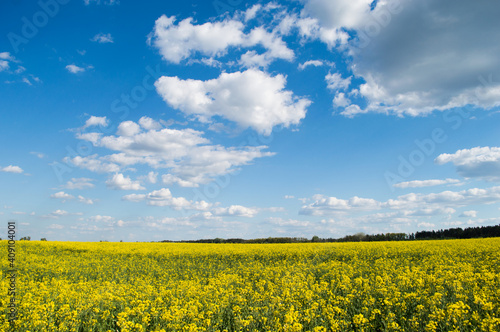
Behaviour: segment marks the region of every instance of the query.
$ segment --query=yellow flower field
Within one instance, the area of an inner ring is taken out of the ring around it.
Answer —
[[[21,241],[16,243],[17,293],[18,319],[13,327],[7,322],[8,281],[5,277],[8,266],[6,250],[1,265],[3,269],[0,326],[1,331],[269,331],[500,331],[500,238],[463,240],[361,243],[249,244],[90,243]],[[6,241],[1,241],[2,246],[7,247]]]

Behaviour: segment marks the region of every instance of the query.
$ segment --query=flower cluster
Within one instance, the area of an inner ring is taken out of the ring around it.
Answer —
[[[17,280],[18,319],[14,327],[16,331],[120,331],[124,332],[141,331],[356,331],[500,331],[500,238],[462,240],[361,243],[255,244],[90,243],[22,241],[18,243]],[[0,297],[0,331],[9,331],[5,297]],[[0,283],[6,294],[7,281],[4,277]],[[7,260],[1,260],[2,270],[7,270]]]

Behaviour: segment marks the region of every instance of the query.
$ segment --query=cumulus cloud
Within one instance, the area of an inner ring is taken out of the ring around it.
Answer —
[[[351,82],[351,77],[350,77],[343,79],[340,73],[328,73],[330,74],[326,75],[325,79],[327,83],[327,88],[334,91],[340,90],[344,90],[348,88]]]
[[[91,222],[100,223],[98,222],[108,223],[112,223],[115,219],[115,218],[111,216],[101,215],[96,215],[88,218],[87,221]]]
[[[9,69],[9,65],[8,61],[2,60],[0,60],[0,72],[5,70]]]
[[[176,197],[172,195],[171,191],[167,188],[163,188],[158,190],[153,191],[147,194],[133,194],[127,195],[122,197],[122,200],[135,202],[146,201],[148,205],[164,207],[167,206],[175,210],[191,210],[206,211],[214,205],[205,201],[195,201],[189,200],[183,197]]]
[[[229,207],[225,207],[215,208],[213,211],[214,215],[223,216],[235,216],[248,217],[250,218],[255,216],[259,211],[258,209],[245,207],[240,205],[232,205]]]
[[[24,171],[21,167],[12,165],[10,165],[5,167],[4,167],[0,169],[0,171],[10,173],[17,173],[19,174],[24,172]]]
[[[61,191],[51,195],[50,197],[56,199],[61,199],[63,202],[67,200],[74,199],[74,196],[73,196],[69,194],[64,192],[65,191]]]
[[[107,187],[117,190],[144,190],[145,188],[141,186],[140,182],[131,180],[128,176],[126,177],[122,174],[119,173],[115,173],[111,178],[106,181],[106,182]]]
[[[100,126],[105,127],[108,125],[108,121],[106,117],[104,116],[105,117],[90,116],[90,118],[86,120],[85,124],[82,128],[82,130],[91,127],[96,126]]]
[[[341,199],[334,197],[326,197],[322,195],[315,195],[313,198],[314,202],[308,205],[303,206],[299,214],[310,215],[325,215],[350,211],[365,211],[381,209],[381,203],[373,199],[361,198],[356,196],[348,200]]]
[[[143,129],[148,130],[158,130],[162,128],[162,125],[158,122],[146,116],[144,116],[140,118],[138,123]]]
[[[177,77],[161,77],[155,84],[158,92],[170,106],[181,111],[187,115],[192,115],[202,122],[206,122],[215,116],[221,116],[236,123],[243,128],[252,128],[262,134],[269,135],[275,126],[284,126],[297,125],[305,117],[307,108],[311,103],[308,99],[295,97],[291,91],[285,90],[286,78],[282,75],[271,76],[259,70],[250,69],[243,72],[223,73],[216,79],[204,81],[188,79],[183,81]]]
[[[90,205],[94,204],[94,201],[92,199],[86,198],[80,195],[77,197],[79,202]]]
[[[462,176],[468,178],[479,178],[488,181],[500,181],[500,147],[474,147],[476,148],[459,150],[452,154],[440,154],[435,160],[436,163],[440,165],[445,164],[450,162],[454,164],[458,173]]]
[[[169,17],[163,15],[156,20],[154,29],[149,38],[149,43],[157,47],[165,60],[175,63],[179,63],[183,60],[188,58],[198,53],[205,56],[216,57],[226,54],[229,48],[243,47],[244,48],[254,47],[258,45],[263,47],[267,50],[261,55],[269,62],[275,59],[293,60],[294,56],[293,51],[288,48],[279,35],[268,31],[262,27],[257,27],[253,29],[247,34],[243,32],[245,27],[243,23],[239,21],[231,19],[226,19],[223,21],[209,22],[198,25],[193,23],[193,18],[187,18],[176,24],[176,20],[175,16]]]
[[[459,217],[461,217],[476,218],[477,216],[477,211],[475,210],[468,210],[470,211],[465,211],[460,214]]]
[[[91,183],[95,180],[88,178],[72,178],[71,180],[66,183],[63,187],[67,189],[84,189],[93,188],[95,184]]]
[[[333,101],[333,105],[336,107],[344,107],[344,108],[350,105],[351,101],[351,100],[344,95],[346,94],[342,92],[338,92],[335,96]]]
[[[16,61],[14,57],[9,53],[11,52],[0,52],[0,72],[6,70],[8,70],[10,67],[10,62],[14,62]],[[19,68],[23,68],[21,65]]]
[[[71,65],[67,65],[66,68],[70,73],[77,74],[85,71],[85,68],[80,67],[73,64],[69,64]]]
[[[120,171],[120,167],[117,164],[104,161],[98,159],[98,155],[95,154],[90,156],[85,157],[77,156],[72,158],[68,156],[63,159],[64,162],[75,166],[80,168],[89,170],[93,172],[102,173],[116,172]]]
[[[341,0],[337,1],[319,0],[310,0],[305,2],[304,13],[311,17],[317,18],[322,26],[332,29],[340,30],[344,28],[347,29],[355,29],[361,26],[370,12],[370,6],[373,0]]]
[[[59,209],[57,210],[56,210],[47,215],[42,215],[42,218],[51,219],[57,219],[63,216],[67,216],[71,214],[70,213],[64,210]]]
[[[190,129],[176,129],[164,128],[160,130],[151,129],[146,131],[141,125],[139,133],[137,127],[128,123],[125,127],[120,124],[117,135],[104,136],[100,134],[92,132],[84,134],[77,134],[77,138],[89,141],[95,146],[115,151],[116,153],[100,156],[96,154],[84,157],[66,157],[64,161],[73,165],[96,172],[118,173],[121,169],[135,165],[147,165],[156,169],[166,169],[165,173],[160,176],[165,184],[176,183],[181,186],[188,187],[195,187],[202,183],[209,183],[212,178],[230,173],[242,166],[250,163],[257,158],[272,156],[273,153],[265,152],[266,146],[245,146],[237,148],[210,144],[209,140],[203,137],[203,132]]]
[[[181,187],[199,187],[199,183],[195,182],[181,179],[180,177],[170,174],[165,174],[163,175],[162,176],[162,183],[167,185],[176,184],[180,186]]]
[[[145,194],[130,194],[122,197],[122,200],[126,201],[139,202],[145,200],[146,196]]]
[[[110,33],[105,34],[103,33],[99,33],[95,35],[91,40],[92,41],[100,43],[112,43],[114,42],[113,38]]]
[[[118,127],[117,135],[124,136],[133,136],[139,133],[141,130],[140,126],[136,123],[132,121],[125,121],[121,123],[120,123]]]
[[[395,199],[390,199],[384,202],[381,202],[373,199],[354,197],[348,200],[331,197],[326,197],[322,195],[317,195],[313,197],[313,202],[302,207],[299,213],[305,215],[323,216],[326,215],[340,215],[348,213],[356,213],[362,211],[373,211],[383,209],[395,210],[401,212],[400,216],[430,216],[444,214],[451,214],[455,213],[455,208],[471,205],[479,205],[496,203],[500,202],[500,186],[485,189],[475,188],[459,191],[447,191],[426,194],[412,193],[400,196]]]
[[[416,188],[434,186],[449,184],[459,184],[460,180],[456,179],[452,179],[448,178],[449,179],[442,180],[438,179],[422,180],[416,180],[404,182],[397,183],[393,185],[394,187],[399,188]]]

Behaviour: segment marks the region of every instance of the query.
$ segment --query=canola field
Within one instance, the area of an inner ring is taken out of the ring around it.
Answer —
[[[12,327],[7,320],[7,290],[9,281],[3,276],[2,285],[0,331],[248,331],[500,331],[500,238],[489,239],[364,243],[251,244],[97,243],[20,241],[16,242],[17,294],[18,319]],[[1,266],[5,276],[8,269],[7,252]],[[7,241],[0,241],[1,245],[7,249]]]

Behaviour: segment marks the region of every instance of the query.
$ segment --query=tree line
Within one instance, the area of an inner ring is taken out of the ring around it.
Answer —
[[[160,242],[204,243],[298,243],[321,242],[363,242],[386,241],[401,241],[422,240],[445,239],[462,239],[477,238],[500,237],[500,224],[495,226],[468,227],[464,229],[458,228],[443,229],[435,231],[420,231],[413,233],[384,233],[371,235],[362,233],[357,233],[353,235],[348,235],[341,238],[322,238],[314,236],[310,239],[302,237],[273,237],[253,239],[230,238],[226,239],[219,238],[182,241],[173,241],[165,240]]]

